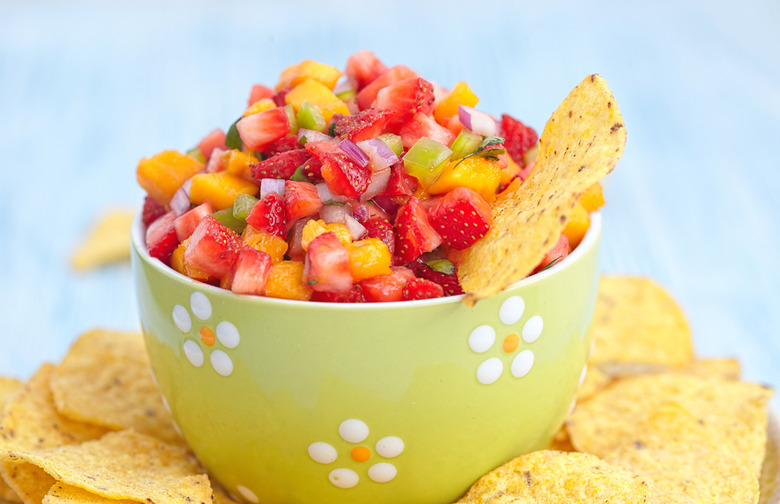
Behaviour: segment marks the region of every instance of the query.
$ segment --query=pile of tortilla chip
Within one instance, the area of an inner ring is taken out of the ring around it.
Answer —
[[[601,279],[594,323],[594,344],[587,375],[578,392],[577,405],[548,449],[516,458],[481,478],[459,503],[584,503],[603,502],[626,503],[766,503],[773,492],[778,472],[776,445],[767,439],[767,404],[773,393],[768,387],[740,381],[739,363],[733,359],[701,359],[694,356],[690,330],[682,310],[662,287],[645,278],[608,276]]]
[[[181,438],[154,382],[141,334],[95,330],[82,334],[59,365],[44,364],[27,383],[0,377],[0,502],[35,504],[128,503],[132,502],[193,504],[230,501],[221,490],[215,487],[202,467]]]

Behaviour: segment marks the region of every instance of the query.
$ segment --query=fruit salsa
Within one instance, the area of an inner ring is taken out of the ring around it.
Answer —
[[[148,253],[185,276],[242,294],[327,302],[382,302],[434,298],[462,294],[456,268],[464,252],[486,234],[491,225],[491,205],[510,184],[520,184],[533,170],[538,140],[536,131],[506,113],[498,119],[475,108],[479,99],[465,82],[459,82],[449,91],[401,64],[389,68],[371,52],[364,50],[349,56],[344,73],[332,66],[307,59],[284,70],[274,88],[253,85],[245,112],[226,132],[216,128],[185,154],[170,149],[138,162],[137,180],[146,193],[142,216]],[[604,204],[599,182],[583,193],[561,235],[532,274],[560,261],[579,243],[589,226],[589,214]]]

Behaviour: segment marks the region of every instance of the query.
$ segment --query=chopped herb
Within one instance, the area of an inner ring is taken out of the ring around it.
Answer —
[[[536,273],[539,273],[546,270],[550,268],[562,260],[564,258],[561,256],[559,256],[556,258],[541,269]]]
[[[483,141],[482,141],[476,151],[483,151],[488,147],[493,145],[502,144],[506,141],[503,138],[495,136],[488,136],[490,137],[485,137]]]
[[[290,180],[294,181],[303,182],[312,182],[304,175],[303,170],[303,166],[305,165],[300,165],[296,170],[290,178]]]
[[[328,129],[328,135],[332,137],[335,137],[335,131],[336,121],[332,121]]]
[[[243,145],[240,135],[237,129],[237,123],[244,117],[239,117],[230,127],[226,135],[225,141],[225,145],[230,149],[236,149],[240,150]]]
[[[308,280],[308,285],[314,285],[318,283],[318,281],[317,279],[313,279],[309,281]]]

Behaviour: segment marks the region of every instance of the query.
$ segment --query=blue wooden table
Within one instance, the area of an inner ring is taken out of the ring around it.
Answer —
[[[780,387],[780,279],[777,187],[780,182],[780,4],[773,0],[747,2],[665,1],[639,6],[603,1],[575,2],[359,2],[195,2],[160,5],[156,2],[56,2],[0,1],[0,250],[0,374],[28,377],[43,360],[58,360],[78,333],[94,326],[133,330],[139,326],[128,264],[79,275],[68,268],[69,255],[99,214],[114,207],[138,207],[143,196],[134,179],[137,160],[167,148],[188,149],[215,126],[226,128],[244,106],[251,83],[273,84],[282,69],[294,62],[313,58],[342,68],[348,55],[360,48],[370,48],[388,64],[403,63],[447,87],[465,79],[481,98],[480,108],[496,115],[506,111],[541,130],[547,117],[578,81],[593,71],[605,76],[624,114],[629,136],[625,156],[605,184],[607,200],[602,266],[605,272],[649,275],[667,287],[684,306],[694,330],[697,351],[704,356],[739,356],[747,378]]]

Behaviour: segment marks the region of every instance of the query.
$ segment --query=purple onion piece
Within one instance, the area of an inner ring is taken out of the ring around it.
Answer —
[[[345,223],[348,216],[351,217],[348,207],[345,205],[330,205],[326,204],[319,210],[320,217],[326,224],[333,223]]]
[[[360,166],[363,167],[367,166],[370,161],[369,156],[364,152],[352,141],[348,139],[344,139],[339,144],[339,148],[354,162]]]
[[[307,142],[324,141],[328,141],[333,140],[333,138],[319,131],[302,128],[298,130],[297,137],[300,143],[301,137],[306,137]]]
[[[370,183],[365,192],[361,195],[359,199],[361,202],[365,202],[371,199],[375,196],[382,193],[386,189],[390,179],[391,171],[389,166],[381,170],[373,172]]]
[[[458,116],[461,123],[468,129],[477,134],[485,136],[496,136],[499,132],[499,126],[497,122],[493,117],[486,113],[464,105],[458,105]]]
[[[325,182],[321,182],[315,185],[318,192],[319,197],[323,204],[332,201],[340,202],[344,202],[349,198],[339,195],[335,195],[330,191]]]
[[[359,142],[356,144],[361,150],[367,154],[371,161],[373,171],[377,172],[398,162],[399,158],[385,142],[378,138],[372,138],[372,139]]]
[[[347,214],[345,223],[347,226],[354,241],[355,240],[359,240],[367,233],[367,229],[361,224],[353,217]]]
[[[279,179],[263,178],[265,179],[261,179],[260,190],[260,198],[264,198],[268,194],[272,192],[276,193],[283,197],[285,189],[285,180]]]
[[[188,193],[186,189],[182,186],[175,192],[169,204],[171,208],[177,216],[179,216],[187,212],[190,208],[190,201]]]

